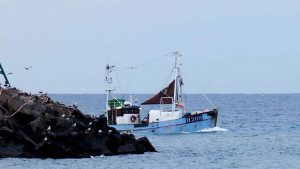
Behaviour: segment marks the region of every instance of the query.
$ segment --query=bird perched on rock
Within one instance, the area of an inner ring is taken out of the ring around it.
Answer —
[[[51,126],[48,126],[47,131],[51,131]]]
[[[76,127],[78,125],[75,123],[71,126]]]
[[[92,120],[90,123],[89,121],[89,126],[93,125],[92,124]]]
[[[47,141],[48,139],[46,136],[43,140],[43,141]]]
[[[75,103],[71,106],[76,109],[78,108],[78,107],[77,103]]]
[[[98,130],[98,134],[99,132],[101,135],[102,131],[103,130]]]

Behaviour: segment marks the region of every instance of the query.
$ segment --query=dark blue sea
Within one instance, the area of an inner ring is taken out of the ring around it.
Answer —
[[[102,156],[83,159],[63,159],[59,160],[49,159],[16,159],[12,158],[0,159],[0,168],[6,169],[35,168],[64,168],[69,169],[73,168],[92,169],[100,168],[111,169],[120,168],[118,169],[135,168],[142,169],[146,168],[153,169],[157,168],[162,169],[166,168],[203,169],[249,168],[262,169],[300,169],[300,94],[210,94],[209,97],[219,109],[219,114],[218,127],[193,133],[178,134],[170,135],[146,135],[159,152],[155,153],[146,153],[142,155],[124,155],[109,157]],[[88,114],[92,114],[97,115],[102,114],[105,106],[105,95],[51,95],[52,98],[68,105],[76,103],[79,105],[79,109]],[[210,108],[212,106],[200,95],[186,95],[186,106],[189,110]],[[139,102],[148,97],[150,95],[135,95]],[[144,111],[150,108],[144,107]]]

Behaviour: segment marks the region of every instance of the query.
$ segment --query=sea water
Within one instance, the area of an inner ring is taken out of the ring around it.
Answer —
[[[245,168],[266,169],[283,168],[296,169],[300,169],[300,94],[210,94],[209,97],[219,109],[218,127],[201,130],[195,133],[188,133],[165,135],[146,135],[158,151],[157,153],[147,153],[140,155],[123,155],[107,157],[102,156],[80,159],[24,159],[8,158],[0,159],[0,168],[10,169],[11,168],[17,169],[24,168],[64,168],[69,169],[74,168],[93,169],[100,168],[111,169],[118,168],[122,169],[131,168],[147,168],[152,169],[157,168],[162,169],[166,168],[203,169]],[[51,95],[52,98],[68,105],[76,103],[82,111],[88,114],[97,115],[104,113],[105,103],[105,95]],[[185,105],[187,111],[200,109],[213,108],[201,95],[187,95]],[[136,95],[135,98],[140,102],[150,95]],[[144,112],[154,107],[143,107]],[[124,96],[125,100],[129,96]],[[143,135],[138,135],[135,137],[140,137]],[[146,114],[143,112],[142,116]]]

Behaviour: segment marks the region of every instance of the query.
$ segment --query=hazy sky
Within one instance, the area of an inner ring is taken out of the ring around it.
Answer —
[[[116,85],[122,88],[118,92],[141,93],[153,93],[162,88],[174,63],[174,59],[166,54],[175,51],[180,51],[183,55],[183,61],[185,88],[186,93],[199,93],[200,88],[209,93],[300,93],[300,0],[158,0],[34,0],[0,0],[0,61],[7,71],[15,73],[9,77],[12,85],[24,90],[34,92],[42,90],[51,93],[104,93],[104,68],[108,60],[120,70],[114,80]],[[136,70],[125,69],[129,66],[138,66]],[[25,71],[24,66],[33,66],[30,71]]]

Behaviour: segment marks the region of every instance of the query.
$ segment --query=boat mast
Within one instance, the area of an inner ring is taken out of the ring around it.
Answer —
[[[182,65],[182,63],[180,63],[180,60],[182,56],[179,52],[175,52],[175,68],[174,66],[175,72],[175,77],[174,94],[174,103],[173,107],[175,111],[175,105],[178,105],[180,101],[181,103],[179,104],[185,105],[183,104],[182,93],[182,86],[183,84],[181,75],[180,70],[180,69]]]
[[[108,104],[109,98],[111,94],[111,92],[115,89],[112,89],[112,78],[110,74],[111,74],[112,70],[115,66],[110,66],[108,63],[106,66],[106,75],[105,79],[106,83],[106,116],[108,116],[109,105]]]

